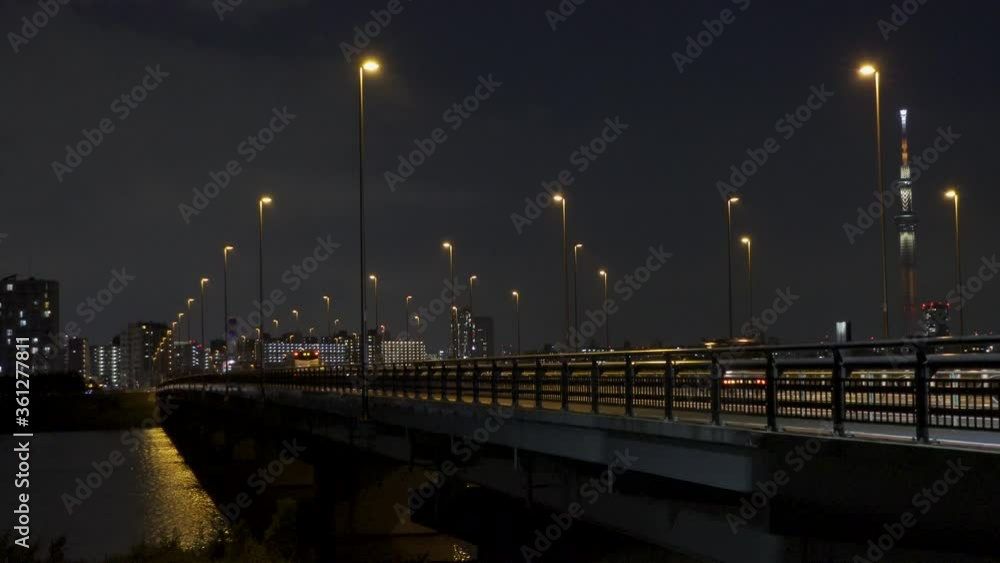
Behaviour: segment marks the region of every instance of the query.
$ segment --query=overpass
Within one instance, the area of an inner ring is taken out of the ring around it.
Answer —
[[[927,550],[950,553],[945,561],[962,561],[955,553],[995,553],[991,518],[1000,503],[1000,455],[1000,354],[993,351],[1000,337],[859,343],[646,350],[435,361],[373,366],[364,377],[354,365],[297,370],[194,375],[164,382],[157,393],[184,403],[187,410],[208,409],[245,413],[248,403],[265,409],[281,427],[318,436],[408,464],[428,467],[562,514],[573,504],[585,507],[584,520],[648,542],[725,561],[802,561],[801,552],[820,552],[824,559],[851,561],[853,555],[865,556],[868,539],[876,541],[906,512],[916,515],[916,523],[897,539],[883,561],[908,560]],[[601,495],[585,489],[616,460],[629,459],[627,471],[606,483]],[[924,491],[936,491],[933,502],[922,496]]]

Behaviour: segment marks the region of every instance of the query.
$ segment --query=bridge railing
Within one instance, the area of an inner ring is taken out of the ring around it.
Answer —
[[[258,390],[266,399],[269,391],[294,390],[309,393],[363,394],[367,397],[467,403],[673,420],[680,418],[718,425],[727,420],[778,430],[780,420],[826,421],[834,434],[844,435],[846,424],[896,425],[913,427],[916,439],[927,442],[931,428],[1000,431],[1000,354],[992,352],[1000,336],[962,339],[728,348],[647,350],[434,361],[372,366],[364,379],[355,365],[277,371],[206,374],[169,380],[160,386],[162,391],[181,390],[224,391],[234,387]]]

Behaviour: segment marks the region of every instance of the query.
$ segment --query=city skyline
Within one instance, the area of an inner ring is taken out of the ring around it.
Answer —
[[[468,41],[469,54],[431,67],[387,41],[376,49],[383,68],[369,83],[369,269],[380,276],[381,310],[391,330],[403,313],[402,296],[413,295],[415,311],[439,296],[449,269],[440,241],[456,241],[458,277],[477,273],[476,310],[497,319],[497,348],[510,342],[512,288],[520,291],[523,349],[557,341],[563,321],[559,211],[549,207],[527,225],[512,219],[565,169],[571,171],[569,238],[586,246],[580,257],[580,316],[596,308],[602,287],[596,271],[607,267],[613,284],[642,265],[651,246],[674,255],[614,316],[613,342],[685,344],[725,335],[725,250],[723,206],[718,187],[768,136],[778,138],[781,148],[741,189],[742,200],[734,213],[734,236],[753,236],[757,310],[786,288],[803,297],[767,331],[783,340],[814,341],[832,334],[834,321],[851,320],[856,338],[878,335],[877,234],[868,229],[852,243],[845,230],[874,199],[871,84],[855,74],[859,63],[872,59],[884,70],[883,119],[886,171],[895,170],[898,134],[891,118],[901,106],[913,110],[910,131],[922,223],[918,302],[944,299],[952,286],[951,203],[941,194],[955,184],[963,195],[963,245],[966,270],[993,256],[988,212],[997,203],[983,167],[993,132],[977,113],[988,109],[991,76],[977,71],[989,49],[946,45],[930,53],[919,48],[921,39],[969,13],[966,6],[925,6],[886,41],[876,22],[891,15],[891,4],[845,7],[837,24],[815,20],[809,32],[831,39],[825,48],[805,48],[812,66],[745,69],[747,62],[769,56],[785,42],[797,42],[803,30],[783,29],[769,46],[752,43],[774,8],[752,5],[680,73],[671,58],[730,2],[695,7],[653,8],[664,27],[616,54],[613,40],[604,46],[595,75],[578,66],[547,68],[544,53],[589,52],[585,36],[607,20],[622,25],[612,33],[647,33],[655,24],[636,20],[637,10],[617,10],[589,3],[552,31],[541,11],[498,7],[496,28],[487,24],[480,39],[445,30]],[[78,108],[46,125],[22,118],[14,123],[15,135],[31,130],[46,143],[30,138],[2,156],[11,185],[22,186],[5,214],[0,269],[32,274],[62,281],[62,324],[76,320],[92,342],[104,342],[136,319],[171,321],[189,296],[199,298],[198,279],[222,280],[221,247],[231,243],[230,300],[232,314],[246,316],[256,295],[254,201],[265,192],[276,200],[268,209],[266,286],[290,293],[282,318],[294,307],[302,312],[302,326],[326,326],[324,295],[330,296],[342,329],[357,330],[356,242],[353,82],[336,40],[291,68],[282,61],[306,48],[287,35],[254,44],[237,33],[207,43],[197,30],[165,27],[154,34],[141,29],[113,63],[117,78],[77,98]],[[169,75],[81,165],[58,181],[50,168],[83,129],[93,129],[113,99],[159,65]],[[239,159],[242,139],[268,125],[287,107],[286,127],[204,209],[186,217],[179,209],[232,159]],[[254,60],[258,74],[284,76],[288,84],[258,83],[238,72],[224,83],[213,81],[198,54],[238,67],[251,49],[273,56]],[[313,253],[318,236],[342,245],[293,293],[281,274]],[[65,43],[92,24],[67,14],[66,31],[33,40],[12,63],[15,69]],[[834,95],[786,142],[774,124],[823,86]],[[1000,291],[986,283],[966,310],[966,332],[993,328]],[[528,32],[537,55],[514,67],[489,40],[510,27]],[[439,126],[449,135],[404,182],[386,181],[386,176]],[[90,324],[77,306],[107,287],[117,271],[136,277]],[[457,129],[442,113],[490,78],[500,84]],[[9,210],[28,206],[29,193],[64,199],[68,211],[49,209],[44,232]],[[384,32],[409,37],[413,25],[433,25],[443,7],[407,7]],[[629,127],[582,171],[579,151],[617,118]],[[921,154],[948,128],[961,137],[932,166],[920,169]],[[206,339],[223,316],[220,285],[209,285]],[[736,326],[744,320],[743,268],[734,253]],[[427,323],[427,340],[435,350],[447,340],[448,320]],[[901,299],[896,283],[889,284],[892,335],[899,335]],[[343,15],[345,39],[371,16],[354,9]],[[570,101],[539,76],[544,70],[579,93]],[[40,95],[28,80],[14,89],[15,100]],[[741,87],[738,95],[714,78],[720,71]],[[194,86],[213,85],[215,96],[190,93]],[[801,8],[782,9],[781,21],[793,21]],[[502,162],[513,157],[523,164],[512,169]],[[322,129],[330,143],[312,142]],[[545,133],[525,135],[540,122]],[[898,258],[889,244],[890,265]]]

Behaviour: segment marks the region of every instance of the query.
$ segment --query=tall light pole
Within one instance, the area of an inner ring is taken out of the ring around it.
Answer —
[[[727,294],[728,302],[728,328],[730,340],[734,337],[733,318],[733,296],[732,249],[733,244],[732,235],[732,206],[740,201],[740,197],[731,197],[727,199],[727,260],[728,282],[728,290]]]
[[[959,195],[957,189],[951,189],[944,195],[953,200],[954,204],[955,255],[955,275],[956,291],[961,292],[962,281],[960,235],[959,208]],[[959,332],[959,336],[964,336],[965,332],[964,313],[966,303],[962,300],[959,305],[960,327]]]
[[[190,342],[192,339],[191,331],[192,333],[192,323],[191,325],[192,320],[191,307],[195,299],[188,297],[186,303],[187,301],[187,315],[188,321],[187,340]]]
[[[520,295],[518,290],[512,291],[512,296],[514,300],[514,330],[515,352],[516,355],[520,355],[521,351],[520,319],[519,310],[519,299]]]
[[[570,335],[569,331],[570,323],[570,308],[568,272],[568,241],[567,218],[567,200],[565,196],[557,194],[553,196],[553,200],[561,204],[562,220],[562,258],[564,294],[564,324],[563,337],[568,343]]]
[[[376,327],[376,334],[378,334],[379,324],[379,310],[378,287],[378,276],[374,274],[370,274],[369,279],[373,282],[374,288],[374,319]]]
[[[748,292],[747,294],[748,298],[748,320],[752,319],[753,315],[753,299],[752,266],[752,259],[751,248],[752,242],[750,237],[746,236],[741,238],[741,242],[746,248],[746,260]]]
[[[231,245],[226,245],[224,248],[224,279],[223,283],[224,297],[224,325],[223,340],[224,340],[227,352],[227,360],[231,351],[229,347],[228,332],[228,315],[229,311],[228,306],[228,254],[236,248]]]
[[[259,371],[263,376],[265,369],[263,335],[263,326],[266,321],[263,304],[264,299],[263,276],[263,244],[264,220],[263,210],[265,205],[269,205],[273,201],[271,197],[264,195],[258,200],[259,215],[259,294],[258,309],[259,317],[257,342],[259,349],[258,357],[259,363]]]
[[[211,279],[204,277],[200,279],[201,302],[201,340],[203,347],[206,346],[205,337],[205,309],[206,295],[205,288]]]
[[[182,312],[177,314],[177,321],[179,327],[181,323],[185,314],[185,313]],[[175,340],[179,341],[179,332],[174,332]]]
[[[415,321],[415,325],[418,332],[419,334],[420,324],[420,317],[418,314],[414,314],[413,317]]]
[[[408,322],[410,314],[410,303],[413,298],[413,295],[406,295],[404,301],[405,301],[404,308],[404,323],[402,326],[403,330],[403,334],[407,334],[409,332],[405,329],[408,325]]]
[[[367,271],[366,263],[365,236],[366,229],[364,204],[365,200],[365,159],[366,141],[365,118],[364,81],[365,72],[376,72],[379,68],[379,63],[373,60],[367,60],[358,68],[359,86],[359,209],[359,264],[361,333],[360,338],[360,359],[359,374],[362,380],[362,417],[367,418],[368,409],[367,368],[367,316],[365,271]]]
[[[579,251],[583,249],[583,244],[578,243],[573,246],[574,265],[573,284],[573,308],[574,312],[573,321],[573,327],[576,332],[577,330],[577,338],[579,338],[579,311],[578,288],[578,257]],[[579,351],[579,342],[574,350]]]
[[[473,304],[474,303],[473,298],[474,283],[479,279],[475,274],[469,276],[469,289],[470,293],[469,296],[469,323],[470,335],[469,346],[470,352],[475,345],[476,327]]]
[[[451,242],[447,242],[442,243],[442,247],[448,251],[449,255],[449,282],[452,286],[452,290],[454,293],[457,282],[455,277],[454,260],[454,246]],[[457,358],[458,350],[458,335],[457,318],[452,322],[450,338],[451,342],[449,346],[453,348],[452,358]]]
[[[603,298],[604,300],[601,305],[601,308],[604,309],[608,299],[608,274],[606,270],[600,270],[599,275],[603,281]],[[605,323],[605,330],[606,348],[609,352],[611,350],[610,343],[610,316],[606,314]]]
[[[327,327],[328,337],[332,336],[331,329],[330,317],[331,311],[331,300],[329,296],[322,296],[325,303],[326,309],[326,313]]]
[[[889,339],[889,320],[887,300],[887,273],[885,227],[884,180],[881,123],[881,96],[880,73],[877,68],[870,64],[865,64],[859,70],[859,75],[873,77],[875,85],[876,135],[877,190],[879,202],[880,216],[880,246],[881,266],[882,334],[883,339]]]
[[[295,334],[301,332],[300,327],[299,321],[300,317],[300,313],[297,309],[293,309],[291,312],[293,316],[295,324],[293,334],[293,339]]]
[[[279,332],[279,320],[277,319],[272,319],[272,324],[273,322],[275,330],[275,334],[277,337],[280,333]]]

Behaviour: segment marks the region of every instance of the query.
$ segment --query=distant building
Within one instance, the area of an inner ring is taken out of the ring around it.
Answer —
[[[14,375],[16,370],[16,350],[17,338],[26,338],[31,356],[32,373],[42,373],[63,370],[63,356],[59,350],[58,336],[61,332],[59,321],[59,282],[32,278],[18,280],[15,275],[0,279],[0,376]]]
[[[121,374],[123,385],[128,388],[150,388],[160,383],[164,373],[156,369],[157,363],[154,357],[167,338],[169,329],[165,324],[152,322],[132,323],[120,334],[121,357]]]
[[[77,373],[84,376],[90,376],[89,363],[88,342],[86,338],[73,337],[69,337],[66,342],[64,358],[65,371],[69,373]]]
[[[414,340],[383,341],[382,348],[383,359],[385,364],[403,364],[427,360],[427,354],[425,342]]]
[[[920,325],[922,336],[933,337],[950,336],[950,307],[948,302],[928,302],[921,305],[921,314]]]
[[[492,317],[479,316],[474,319],[474,334],[472,340],[472,347],[469,352],[469,356],[474,358],[479,357],[492,357],[498,355],[494,347],[494,323]]]
[[[121,358],[120,349],[117,344],[109,344],[105,345],[95,345],[89,347],[89,376],[101,381],[108,388],[118,388],[122,387],[121,373]]]

